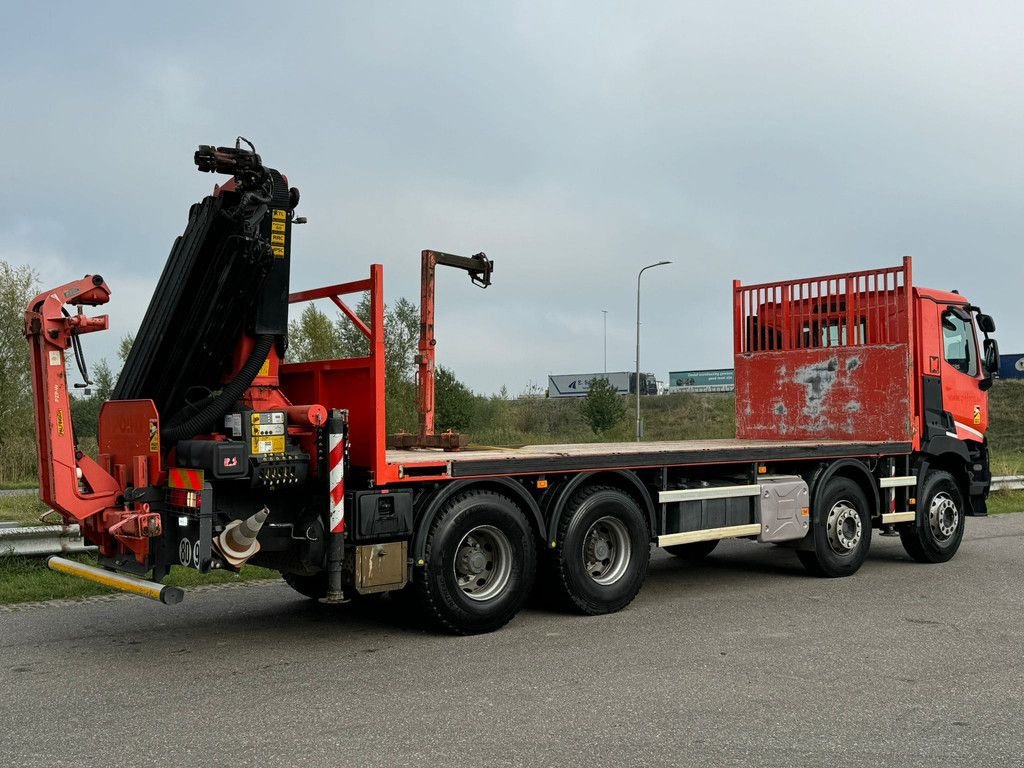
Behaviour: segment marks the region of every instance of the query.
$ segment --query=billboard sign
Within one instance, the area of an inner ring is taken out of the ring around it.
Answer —
[[[607,379],[619,394],[628,394],[630,390],[631,373],[625,372],[610,372],[608,373],[597,373],[554,375],[548,377],[548,393],[550,398],[579,397],[585,396],[589,390],[592,381],[599,379]]]
[[[1024,354],[1001,354],[1000,358],[999,379],[1024,379]]]
[[[669,392],[732,392],[735,388],[734,369],[704,369],[700,370],[677,371],[669,373]]]

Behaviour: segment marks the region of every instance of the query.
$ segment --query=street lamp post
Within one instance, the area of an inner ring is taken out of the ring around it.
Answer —
[[[636,305],[637,309],[636,326],[636,376],[635,380],[636,400],[636,441],[639,442],[641,438],[641,413],[640,398],[641,394],[640,379],[640,293],[641,277],[646,270],[656,267],[671,264],[671,261],[662,261],[645,266],[638,272],[637,281],[637,298]]]
[[[604,367],[603,372],[607,375],[607,318],[608,310],[602,310],[603,315],[604,331]]]

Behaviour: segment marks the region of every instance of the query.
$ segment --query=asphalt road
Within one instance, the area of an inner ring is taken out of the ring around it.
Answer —
[[[853,579],[819,580],[804,576],[791,552],[742,542],[724,543],[701,568],[656,553],[645,588],[632,606],[617,615],[586,619],[529,608],[503,631],[483,637],[457,638],[424,633],[401,608],[328,608],[307,602],[279,583],[195,592],[176,608],[128,597],[0,611],[0,765],[261,766],[640,766],[1024,766],[1024,514],[969,520],[967,539],[954,562],[938,566],[913,565],[893,538],[875,538],[869,561]]]

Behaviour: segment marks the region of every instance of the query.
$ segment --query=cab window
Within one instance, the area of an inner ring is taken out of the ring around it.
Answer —
[[[978,358],[975,337],[972,324],[950,311],[946,311],[942,317],[942,326],[944,350],[944,355],[947,362],[959,371],[971,376],[976,376],[978,372]]]

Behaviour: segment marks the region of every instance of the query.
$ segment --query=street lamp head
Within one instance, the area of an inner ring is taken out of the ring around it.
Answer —
[[[672,262],[667,260],[663,260],[655,263],[650,264],[644,267],[640,270],[638,274],[642,274],[646,270],[660,266],[667,265],[671,264]]]

